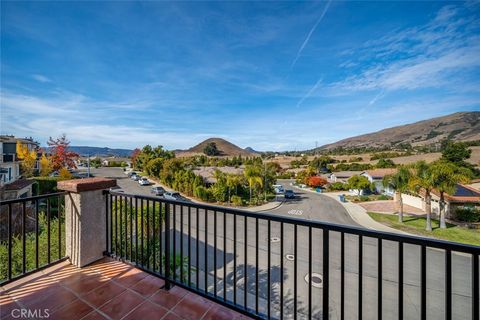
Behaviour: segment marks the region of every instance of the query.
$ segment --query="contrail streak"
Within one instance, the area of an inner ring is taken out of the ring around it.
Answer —
[[[318,87],[322,80],[323,79],[319,79],[312,88],[308,91],[306,95],[301,98],[298,102],[296,106],[298,108],[307,98],[311,96],[311,95]]]
[[[308,33],[306,38],[299,49],[294,60],[293,61],[291,67],[293,68],[300,56],[300,55],[308,43],[310,39],[311,36],[325,15],[330,5],[331,1],[332,0],[329,0],[326,4],[319,18]]]

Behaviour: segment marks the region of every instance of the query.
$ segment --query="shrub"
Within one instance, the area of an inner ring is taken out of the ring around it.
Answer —
[[[231,197],[231,201],[233,205],[237,206],[241,206],[243,205],[243,201],[241,197],[239,196],[234,195]]]
[[[327,180],[325,178],[318,176],[313,176],[309,178],[308,179],[308,185],[311,187],[321,187],[327,184]]]
[[[35,177],[34,179],[37,183],[38,186],[36,194],[40,195],[41,194],[45,194],[57,192],[57,181],[60,179],[57,177]]]
[[[473,223],[480,222],[480,210],[475,208],[472,208],[465,207],[461,208],[457,208],[455,211],[455,216],[457,220],[465,222],[469,222]]]
[[[194,195],[203,201],[207,201],[208,202],[213,200],[213,196],[210,190],[202,186],[199,186],[195,188]]]
[[[328,186],[328,190],[333,191],[341,191],[348,190],[348,186],[345,184],[341,182],[336,182],[332,183]]]
[[[358,200],[361,202],[365,202],[370,201],[370,198],[368,196],[362,195],[360,196],[358,196]]]
[[[381,194],[383,195],[378,196],[377,200],[390,200],[391,198],[389,196],[385,195]]]

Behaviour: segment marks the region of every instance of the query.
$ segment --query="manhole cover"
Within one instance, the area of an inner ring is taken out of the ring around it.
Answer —
[[[313,287],[320,288],[322,288],[322,284],[323,282],[322,277],[320,274],[316,273],[312,273],[311,279],[311,283]],[[309,274],[307,274],[304,279],[305,279],[306,282],[309,283]]]
[[[285,258],[290,261],[294,261],[295,260],[295,256],[292,254],[286,254]]]
[[[280,242],[280,238],[278,237],[271,237],[270,239],[272,243],[275,243]]]

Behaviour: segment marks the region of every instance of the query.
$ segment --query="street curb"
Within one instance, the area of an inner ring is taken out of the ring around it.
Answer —
[[[265,209],[257,210],[254,208],[247,208],[246,210],[254,212],[262,212],[274,210],[278,208],[284,204],[285,202],[285,200],[281,200],[283,201],[277,202],[279,203],[275,206],[271,208]]]
[[[399,234],[416,236],[415,235],[407,233],[406,232],[389,227],[376,221],[370,217],[365,209],[359,205],[351,202],[344,203],[338,200],[338,193],[319,193],[315,191],[308,189],[299,187],[294,185],[294,187],[300,190],[306,191],[317,194],[326,196],[336,201],[342,205],[345,209],[350,217],[357,223],[363,227],[367,229],[385,232],[395,233]],[[357,206],[362,215],[360,216],[351,212],[351,206]]]

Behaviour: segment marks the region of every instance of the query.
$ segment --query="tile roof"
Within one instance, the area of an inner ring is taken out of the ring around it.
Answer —
[[[35,181],[26,179],[20,179],[5,185],[0,188],[0,190],[5,191],[9,191],[20,190],[30,185],[35,183]]]
[[[382,178],[387,175],[393,174],[398,170],[394,168],[382,168],[380,169],[376,169],[364,171],[364,173],[368,174],[369,175],[373,178]]]

